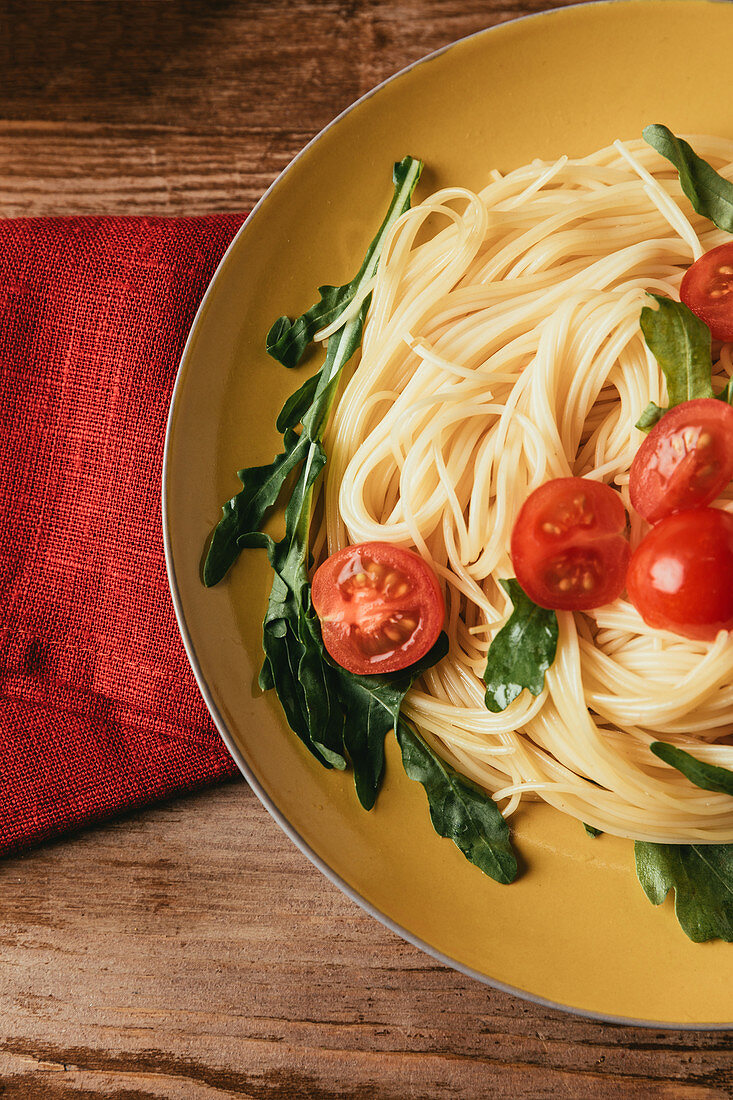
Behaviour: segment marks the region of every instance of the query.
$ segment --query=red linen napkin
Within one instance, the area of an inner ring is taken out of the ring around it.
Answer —
[[[0,522],[2,526],[0,588],[0,854],[131,808],[235,774],[237,770],[214,729],[187,662],[171,606],[164,563],[160,511],[161,468],[167,413],[179,358],[199,302],[220,257],[244,218],[238,214],[197,218],[65,218],[0,220]]]

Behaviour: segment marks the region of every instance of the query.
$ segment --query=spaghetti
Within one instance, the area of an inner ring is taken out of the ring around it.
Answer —
[[[313,541],[316,559],[351,543],[378,540],[416,549],[433,567],[444,585],[450,652],[409,694],[402,709],[440,755],[491,793],[508,817],[524,797],[539,798],[603,832],[660,843],[733,842],[733,806],[729,796],[701,790],[649,751],[651,741],[666,740],[707,762],[733,768],[733,638],[724,632],[707,644],[650,629],[624,598],[590,612],[559,612],[558,652],[539,697],[525,691],[501,714],[485,709],[483,674],[490,642],[512,612],[499,580],[514,575],[508,551],[514,519],[528,494],[550,478],[578,476],[605,481],[619,488],[628,509],[628,469],[643,437],[633,424],[650,401],[665,405],[663,377],[638,328],[647,290],[677,298],[682,277],[692,260],[729,237],[690,209],[671,166],[641,141],[616,144],[582,159],[532,164],[503,175],[495,171],[481,193],[449,187],[402,215],[387,241],[373,287],[360,361],[338,400],[325,441],[329,459],[323,493],[323,522]],[[733,179],[733,143],[698,136],[694,147],[723,175]],[[723,345],[715,369],[720,387],[733,370],[730,345]],[[648,527],[630,510],[632,550]],[[716,504],[733,511],[730,495]]]

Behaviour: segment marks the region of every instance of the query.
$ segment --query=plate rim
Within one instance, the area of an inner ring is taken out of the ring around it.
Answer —
[[[481,29],[454,40],[414,61],[384,79],[342,110],[307,142],[268,186],[236,232],[213,273],[195,314],[178,364],[167,417],[161,475],[161,520],[167,578],[177,624],[187,657],[199,689],[221,739],[254,794],[285,834],[319,871],[353,902],[391,931],[439,962],[491,988],[543,1007],[587,1020],[639,1028],[688,1031],[733,1031],[733,1023],[711,1023],[658,1021],[600,1012],[564,1004],[491,977],[462,963],[423,940],[383,912],[365,898],[326,863],[299,833],[260,784],[244,758],[214,700],[199,664],[183,608],[173,558],[167,487],[170,473],[173,427],[178,399],[183,388],[184,369],[216,284],[252,220],[298,161],[328,132],[350,113],[385,87],[417,68],[436,59],[460,44],[526,21],[547,18],[572,9],[621,5],[636,7],[645,0],[576,0],[576,2],[525,14]],[[711,3],[728,3],[732,0],[702,0]],[[701,0],[681,0],[692,5]]]

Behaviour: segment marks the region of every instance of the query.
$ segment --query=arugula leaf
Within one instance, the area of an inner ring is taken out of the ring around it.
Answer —
[[[323,659],[319,626],[311,605],[307,571],[307,537],[312,487],[326,459],[321,450],[319,459],[304,471],[286,510],[286,536],[277,544],[268,535],[257,532],[244,536],[242,546],[265,548],[275,574],[263,626],[263,645],[265,661],[259,678],[263,691],[275,687],[290,726],[320,763],[327,767],[346,768],[343,744],[344,717],[336,689],[335,678]]]
[[[654,427],[669,410],[661,408],[652,401],[650,401],[636,422],[634,427],[647,432],[651,431]],[[721,401],[725,401],[725,405],[733,405],[733,378],[728,378],[720,393],[714,395],[715,399]]]
[[[265,546],[275,575],[263,626],[263,645],[266,667],[260,682],[274,685],[292,729],[323,765],[346,768],[343,740],[344,717],[333,672],[324,660],[318,621],[312,608],[308,572],[310,557],[308,542],[314,484],[326,463],[326,456],[320,441],[333,400],[341,367],[354,351],[354,328],[358,327],[359,338],[363,321],[361,317],[351,321],[330,339],[325,363],[321,369],[312,404],[302,419],[303,428],[300,437],[289,428],[284,435],[299,440],[294,450],[303,451],[300,471],[285,511],[285,535],[279,543],[258,532],[241,532],[237,540],[238,551],[247,546]]]
[[[276,421],[276,427],[278,431],[284,434],[290,429],[296,428],[302,421],[313,402],[318,388],[320,377],[320,371],[306,379],[301,387],[292,394],[286,401]]]
[[[212,537],[203,572],[204,584],[211,585],[220,581],[244,547],[265,548],[275,575],[263,626],[264,664],[259,678],[262,689],[275,688],[292,729],[323,766],[345,769],[344,710],[339,692],[339,675],[325,659],[318,620],[312,608],[308,571],[310,560],[308,541],[314,486],[327,460],[321,441],[337,389],[340,371],[359,345],[369,300],[367,295],[356,313],[329,337],[325,362],[313,379],[309,379],[287,401],[278,419],[278,429],[283,432],[284,450],[268,465],[240,471],[243,490],[223,506],[223,515]],[[408,208],[422,165],[408,156],[394,168],[395,191],[387,215],[370,247],[359,275],[352,281],[355,295],[374,272],[384,239],[394,221]],[[260,530],[267,509],[276,503],[290,474],[297,475],[285,511],[285,535],[278,543]],[[275,325],[284,340],[288,336],[283,323]]]
[[[369,811],[374,805],[384,772],[384,743],[386,735],[397,728],[401,703],[412,684],[423,672],[443,658],[448,651],[448,637],[442,632],[434,646],[420,661],[400,672],[389,675],[358,676],[334,665],[338,678],[338,693],[347,716],[344,734],[344,743],[353,767],[357,794],[363,807]]]
[[[468,860],[497,882],[507,884],[514,880],[518,872],[517,860],[511,844],[508,826],[497,805],[480,787],[467,778],[460,775],[434,752],[407,721],[400,719],[397,728],[397,737],[405,770],[410,779],[423,783],[427,795],[433,827],[439,835],[451,839]]]
[[[645,408],[635,426],[638,429],[647,433],[653,428],[669,409],[660,407],[654,402],[650,402]]]
[[[297,366],[314,335],[321,329],[332,323],[354,298],[359,278],[358,274],[354,280],[342,287],[326,285],[317,288],[321,299],[305,313],[292,322],[285,316],[278,318],[269,331],[266,338],[266,349],[269,354],[284,366],[291,368]]]
[[[602,835],[602,831],[586,823],[583,823],[583,827],[587,835],[592,838],[595,838]]]
[[[422,162],[406,156],[402,161],[395,164],[393,170],[394,196],[383,225],[369,247],[363,263],[356,276],[348,283],[340,287],[325,285],[318,288],[320,299],[308,311],[292,322],[286,317],[280,317],[273,325],[266,338],[266,350],[274,358],[285,366],[291,368],[299,363],[307,347],[317,332],[335,322],[356,297],[358,292],[374,274],[386,235],[394,221],[409,205],[409,201],[422,169]]]
[[[659,406],[654,402],[650,402],[635,425],[635,427],[647,433],[654,427],[669,410],[669,408],[663,408]],[[722,391],[718,394],[713,396],[717,399],[723,401],[728,404],[733,404],[733,379],[729,379]]]
[[[653,905],[660,905],[671,888],[675,891],[675,913],[684,932],[693,942],[702,942],[717,938],[733,943],[733,845],[679,845],[659,844],[636,841],[635,846],[635,859],[638,878],[646,895]]]
[[[698,156],[687,142],[676,136],[664,125],[652,124],[645,128],[642,135],[649,145],[672,163],[678,172],[681,186],[696,212],[708,218],[719,228],[728,232],[733,232],[733,184],[718,173],[703,159]]]
[[[320,441],[332,404],[340,371],[360,344],[363,325],[370,299],[367,295],[356,314],[330,337],[325,361],[319,372],[286,401],[277,421],[278,429],[283,432],[284,450],[268,465],[239,471],[242,490],[223,505],[222,518],[213,533],[203,570],[204,585],[213,586],[223,578],[245,545],[262,545],[247,541],[252,534],[259,531],[267,510],[275,504],[289,475],[302,464],[304,470],[319,459]],[[348,286],[353,289],[352,298],[374,274],[385,238],[393,223],[409,207],[412,193],[422,171],[422,162],[406,156],[393,170],[394,194],[386,216],[357,275]],[[287,319],[280,318],[271,331],[268,342],[274,330],[279,334],[275,343],[292,350],[282,352],[288,360],[293,357],[294,340],[300,350],[292,365],[299,359],[310,337],[303,343],[308,325],[299,326],[295,337]],[[300,421],[303,427],[300,435],[295,429]],[[320,320],[313,332],[322,325]]]
[[[659,304],[657,310],[644,306],[641,312],[641,326],[647,344],[657,360],[666,378],[670,407],[695,398],[715,397],[711,380],[712,368],[711,337],[709,328],[683,303],[654,294],[648,294]]]
[[[668,408],[662,408],[652,401],[648,404],[635,426],[645,432],[649,432],[670,408],[690,399],[716,397],[712,385],[712,362],[710,329],[686,305],[669,298],[653,294],[649,294],[658,304],[658,309],[642,307],[640,322],[645,340],[658,362],[665,376],[670,404]]]
[[[678,747],[662,742],[652,742],[649,747],[656,756],[685,775],[687,779],[699,788],[713,792],[733,795],[733,772],[723,767],[703,762]]]
[[[484,678],[487,688],[485,695],[486,707],[493,712],[504,711],[525,687],[535,696],[541,693],[544,687],[545,675],[555,658],[558,636],[558,623],[555,611],[540,608],[525,594],[516,578],[499,581],[512,601],[514,610],[508,621],[493,640],[489,648]]]
[[[299,436],[294,431],[287,431],[284,436],[285,448],[269,465],[240,470],[237,475],[243,486],[239,493],[224,504],[222,509],[223,515],[214,531],[204,564],[203,575],[204,584],[209,588],[219,582],[239,555],[241,548],[240,540],[249,533],[258,531],[268,508],[276,503],[285,480],[294,468],[304,459],[311,441],[305,435]]]

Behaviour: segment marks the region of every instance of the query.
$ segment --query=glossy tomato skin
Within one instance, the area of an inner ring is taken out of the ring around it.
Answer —
[[[605,484],[583,478],[560,478],[547,482],[532,493],[522,507],[513,528],[511,543],[511,556],[517,580],[530,598],[541,607],[559,610],[588,610],[612,601],[623,591],[630,550],[625,536],[626,514],[619,494]]]
[[[722,341],[733,341],[733,242],[723,244],[703,254],[685,273],[680,288],[680,298],[710,329],[713,337]]]
[[[680,512],[666,517],[650,530],[632,555],[627,577],[627,587],[629,598],[647,624],[655,628],[671,631],[691,639],[712,641],[719,631],[733,629],[733,515],[714,508],[704,508]]]
[[[713,398],[701,398],[682,403],[665,414],[642,443],[632,463],[629,486],[631,503],[638,513],[650,523],[655,523],[666,515],[679,511],[707,506],[716,498],[733,477],[733,406]]]
[[[414,552],[382,542],[370,542],[347,547],[330,556],[314,574],[312,585],[312,602],[320,621],[324,644],[331,657],[350,672],[361,675],[390,673],[406,668],[418,661],[431,649],[440,634],[445,616],[444,600],[438,580],[432,568]]]

